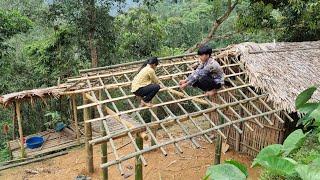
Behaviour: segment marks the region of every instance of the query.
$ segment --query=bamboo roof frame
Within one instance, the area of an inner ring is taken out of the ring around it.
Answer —
[[[262,117],[270,126],[274,124],[269,118],[271,115],[276,117],[279,122],[283,123],[285,121],[279,115],[284,109],[274,109],[264,101],[269,94],[264,93],[258,94],[247,81],[242,77],[247,75],[239,59],[239,54],[235,54],[231,53],[220,57],[216,52],[217,61],[222,65],[223,69],[227,70],[231,73],[225,75],[226,80],[231,83],[232,87],[224,87],[218,91],[216,97],[224,103],[216,104],[208,97],[199,91],[198,94],[191,94],[185,90],[179,91],[178,80],[184,78],[193,71],[192,65],[197,62],[197,58],[194,54],[177,57],[161,62],[157,69],[157,74],[163,87],[158,94],[154,98],[157,102],[152,108],[146,107],[138,107],[135,101],[135,96],[128,91],[132,79],[138,70],[138,66],[133,63],[120,67],[120,65],[110,69],[101,68],[82,71],[81,76],[68,79],[67,82],[73,84],[62,93],[65,95],[82,94],[91,102],[77,106],[77,110],[83,110],[89,108],[94,108],[99,113],[99,117],[94,117],[84,120],[89,124],[98,121],[103,122],[103,127],[107,132],[105,136],[90,140],[89,143],[93,145],[109,142],[111,146],[114,159],[110,159],[106,162],[101,164],[101,168],[107,168],[113,165],[117,165],[120,174],[124,174],[122,162],[139,155],[143,164],[147,166],[147,161],[142,154],[159,148],[164,156],[168,154],[164,147],[172,143],[177,151],[182,154],[183,150],[179,144],[180,141],[189,140],[195,148],[202,147],[194,137],[200,136],[210,143],[214,143],[209,137],[208,133],[214,131],[221,135],[225,140],[227,137],[222,131],[223,128],[232,126],[239,134],[244,133],[237,124],[241,122],[250,130],[255,131],[246,121],[253,120],[262,128],[264,127],[259,117]],[[135,151],[124,155],[120,157],[115,145],[114,140],[128,136]],[[152,145],[143,149],[139,149],[133,137],[137,133],[147,133],[155,143]],[[110,133],[110,128],[107,123],[111,119],[117,119],[125,128]],[[209,116],[211,112],[216,112],[227,121],[222,124],[215,124]],[[138,125],[133,126],[127,123],[119,117],[129,114],[134,115]],[[202,116],[212,127],[204,129],[199,125],[196,118]],[[174,137],[170,131],[170,126],[176,126],[180,128],[183,134],[179,137]],[[161,128],[169,138],[165,140],[161,139],[154,134],[153,130]],[[141,114],[142,111],[147,111],[155,121],[146,123]],[[243,117],[234,110],[234,106],[239,106],[250,115]],[[184,121],[190,121],[194,128],[198,132],[190,132],[184,125]],[[223,111],[228,108],[238,119],[230,119]],[[159,117],[155,111],[156,108],[161,109],[168,117]],[[171,110],[169,106],[177,106],[182,114],[177,115]],[[227,93],[233,101],[228,103],[220,94]],[[191,112],[183,108],[186,103],[192,106],[195,111]],[[97,98],[96,91],[102,91],[105,95],[104,99]],[[266,107],[267,111],[262,111],[259,107],[254,104],[261,103]],[[240,99],[232,95],[233,90],[239,92],[242,97]],[[163,100],[160,94],[166,94],[171,100]],[[253,107],[254,111],[250,111],[243,105],[249,105]],[[115,98],[112,94],[112,90],[120,92]],[[128,104],[129,108],[125,108],[120,105],[124,103]],[[239,68],[240,72],[235,72],[232,68]],[[289,120],[292,120],[289,115],[285,113]],[[248,91],[250,95],[243,93]],[[235,83],[234,80],[241,83]]]

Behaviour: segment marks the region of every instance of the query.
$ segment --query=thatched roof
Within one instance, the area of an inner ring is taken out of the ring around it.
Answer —
[[[257,88],[259,88],[269,94],[268,100],[272,101],[275,106],[278,107],[284,108],[290,112],[295,111],[295,100],[298,94],[307,88],[313,85],[320,85],[320,41],[314,41],[312,42],[280,43],[266,43],[262,44],[250,43],[243,43],[235,46],[236,50],[241,53],[241,61],[244,62],[249,78],[250,83]],[[313,96],[313,100],[320,101],[320,90],[317,90]]]
[[[27,90],[19,92],[16,92],[0,96],[0,104],[1,104],[5,106],[9,105],[11,103],[16,100],[31,99],[31,102],[33,98],[40,98],[55,97],[59,97],[61,92],[63,91],[64,87],[53,86],[53,87],[44,88],[38,89]]]

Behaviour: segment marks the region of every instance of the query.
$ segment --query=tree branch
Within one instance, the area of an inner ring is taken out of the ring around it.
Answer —
[[[214,21],[210,30],[207,36],[201,42],[197,43],[193,46],[187,50],[187,54],[188,53],[195,51],[198,48],[204,45],[209,42],[209,41],[213,39],[214,35],[220,26],[229,16],[234,9],[237,4],[238,4],[238,0],[235,1],[233,5],[231,2],[231,0],[228,0],[228,7],[224,14],[218,18]]]

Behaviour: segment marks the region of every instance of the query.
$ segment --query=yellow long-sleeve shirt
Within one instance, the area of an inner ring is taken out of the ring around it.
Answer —
[[[136,91],[140,88],[146,86],[150,84],[155,83],[159,84],[160,83],[157,77],[153,68],[152,69],[150,65],[148,65],[142,69],[141,70],[134,78],[131,85],[131,92],[135,92]]]

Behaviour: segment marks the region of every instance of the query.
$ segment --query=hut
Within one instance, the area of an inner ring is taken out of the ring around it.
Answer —
[[[122,162],[135,157],[143,164],[147,166],[147,161],[143,154],[155,149],[160,149],[162,154],[166,156],[165,146],[172,144],[178,152],[184,152],[179,145],[180,141],[189,140],[195,148],[201,147],[195,138],[200,137],[213,144],[212,135],[218,139],[222,138],[236,151],[255,156],[260,149],[270,144],[280,143],[284,140],[286,122],[294,121],[290,114],[295,111],[294,101],[298,93],[311,85],[319,84],[318,76],[320,67],[320,41],[313,42],[285,43],[267,43],[263,44],[245,43],[229,46],[227,48],[214,50],[213,55],[223,68],[226,75],[226,85],[212,98],[206,96],[200,91],[189,89],[183,91],[179,90],[178,80],[185,77],[193,71],[193,65],[199,61],[194,53],[171,57],[162,58],[157,73],[163,86],[156,98],[155,106],[151,108],[145,107],[139,107],[136,98],[129,91],[130,83],[143,61],[121,64],[112,66],[81,70],[79,76],[68,78],[65,82],[55,87],[20,92],[1,96],[0,103],[8,107],[13,103],[15,108],[17,120],[22,122],[19,105],[23,100],[39,97],[44,98],[52,96],[59,97],[65,96],[71,99],[70,109],[72,109],[75,135],[74,141],[85,143],[88,156],[87,163],[89,172],[93,172],[93,156],[92,146],[98,144],[105,148],[107,145],[112,151],[112,155],[106,157],[106,151],[103,151],[101,168],[105,169],[116,164],[121,174],[123,174]],[[133,151],[125,154],[118,154],[116,141],[122,138],[127,138],[134,147]],[[23,139],[23,127],[18,123],[20,139],[16,145],[21,147],[21,152],[24,152]],[[153,142],[148,146],[142,146],[142,139],[150,138]],[[174,134],[171,129],[173,125],[181,130],[181,134]],[[156,135],[156,131],[166,134],[166,139]],[[314,100],[320,100],[319,92],[315,93]],[[94,134],[94,127],[98,128],[98,133]],[[81,103],[76,103],[75,99],[81,99]],[[82,117],[78,118],[78,112],[82,112]],[[83,123],[83,129],[79,128],[79,123]],[[55,147],[63,146],[56,143]]]

